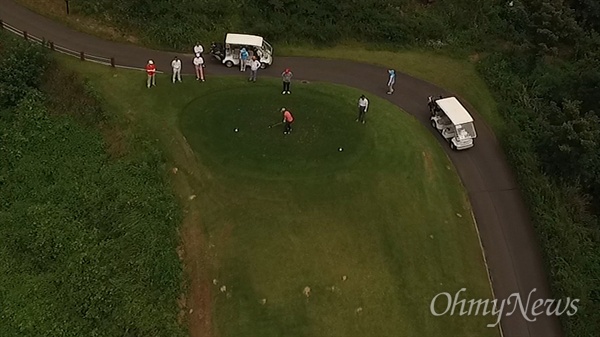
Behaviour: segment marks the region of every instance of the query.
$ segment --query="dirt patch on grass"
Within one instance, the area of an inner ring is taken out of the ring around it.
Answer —
[[[210,266],[208,246],[200,225],[200,214],[196,207],[191,206],[184,219],[182,226],[183,260],[186,272],[188,276],[188,291],[186,303],[187,317],[188,326],[191,337],[205,337],[214,336],[212,320],[212,299],[210,274],[209,272]]]
[[[186,292],[179,300],[181,311],[179,315],[179,320],[182,324],[187,323],[190,337],[215,337],[212,321],[212,313],[211,264],[208,244],[204,234],[201,222],[200,209],[196,202],[190,201],[189,197],[194,191],[189,182],[189,176],[181,169],[169,171],[173,177],[174,187],[184,207],[184,216],[180,230],[181,244],[178,248],[177,252],[183,263],[186,276]]]
[[[73,4],[71,2],[69,14],[66,13],[66,2],[63,0],[16,0],[16,2],[41,15],[63,23],[79,31],[100,37],[109,40],[121,42],[125,42],[138,43],[137,37],[127,34],[108,24],[99,20],[80,14],[73,8]]]
[[[429,152],[423,151],[422,153],[424,169],[427,177],[427,180],[430,181],[433,179],[434,172],[434,165],[432,160],[431,155]]]
[[[481,57],[482,56],[478,53],[474,53],[474,54],[469,55],[469,61],[473,63],[476,63],[480,61]]]
[[[171,148],[176,149],[171,153],[175,166],[169,170],[175,190],[178,195],[184,210],[184,218],[180,229],[181,245],[177,252],[183,263],[187,281],[186,288],[186,293],[180,300],[180,321],[187,323],[190,337],[212,337],[217,336],[212,319],[212,273],[213,263],[209,245],[202,224],[200,205],[197,198],[190,198],[202,192],[202,181],[207,178],[183,136],[177,130],[173,130],[174,139],[171,143]]]
[[[106,145],[106,150],[110,157],[114,159],[120,158],[127,154],[129,150],[128,148],[128,144],[125,133],[122,128],[116,125],[103,124],[100,127],[101,132]]]

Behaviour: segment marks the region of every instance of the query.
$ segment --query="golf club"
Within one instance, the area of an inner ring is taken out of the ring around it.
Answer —
[[[267,127],[270,128],[283,124],[283,122],[277,122],[279,123],[272,124]]]

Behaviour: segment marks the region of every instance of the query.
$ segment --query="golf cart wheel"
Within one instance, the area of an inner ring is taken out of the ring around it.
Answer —
[[[457,149],[453,142],[450,140],[449,142],[450,148],[454,151],[458,150]]]
[[[266,63],[262,62],[261,61],[261,65],[260,68],[263,69],[267,68],[268,65]]]
[[[431,120],[431,124],[434,129],[437,129],[437,124],[435,120]]]
[[[233,66],[233,62],[231,61],[226,61],[225,64],[226,67],[231,68]]]

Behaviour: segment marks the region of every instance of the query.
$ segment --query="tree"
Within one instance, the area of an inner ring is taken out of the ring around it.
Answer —
[[[580,101],[564,100],[561,107],[552,102],[546,115],[547,124],[543,126],[542,140],[540,144],[540,151],[545,168],[549,173],[558,178],[575,183],[579,182],[582,186],[592,187],[598,185],[600,173],[600,118],[592,111],[582,112]]]

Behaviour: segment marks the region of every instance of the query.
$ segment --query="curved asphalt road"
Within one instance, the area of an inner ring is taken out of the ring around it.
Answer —
[[[460,152],[452,152],[441,138],[429,125],[429,114],[426,102],[429,95],[450,94],[444,90],[426,82],[397,72],[396,94],[390,96],[386,95],[387,71],[381,67],[347,61],[292,57],[279,57],[275,56],[275,67],[259,71],[259,76],[278,76],[284,67],[294,69],[296,79],[331,82],[355,87],[370,95],[376,95],[388,100],[414,116],[431,130],[434,135],[443,145],[456,168],[468,192],[473,209],[492,280],[494,293],[499,300],[506,299],[513,293],[519,293],[524,302],[533,289],[537,289],[531,298],[550,298],[548,283],[535,233],[514,176],[492,131],[477,114],[473,113],[478,134],[474,148]],[[9,0],[0,0],[0,20],[36,36],[74,50],[100,56],[114,57],[118,65],[144,67],[148,59],[153,59],[159,70],[170,72],[170,62],[175,53],[152,50],[141,47],[107,41],[75,31],[32,12]],[[527,322],[517,310],[512,316],[503,317],[501,324],[504,336],[557,337],[564,336],[559,322],[555,316],[539,316],[535,322]],[[229,69],[215,62],[208,62],[206,70],[208,81],[211,75],[240,75],[236,68]],[[191,55],[179,55],[184,62],[184,73],[193,73]],[[468,103],[462,101],[471,112],[475,111]],[[511,311],[514,304],[508,307]]]

